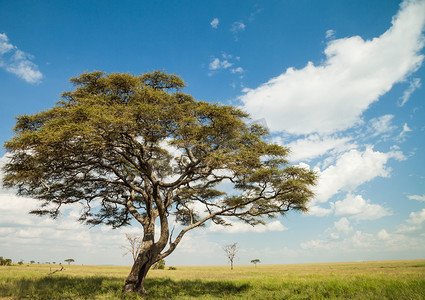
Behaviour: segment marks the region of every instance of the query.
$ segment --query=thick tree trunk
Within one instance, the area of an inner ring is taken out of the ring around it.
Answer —
[[[154,253],[153,249],[148,249],[140,253],[134,263],[130,273],[127,278],[122,292],[127,293],[136,292],[142,294],[147,294],[147,292],[144,288],[143,284],[147,274],[150,268],[155,261],[157,255]]]

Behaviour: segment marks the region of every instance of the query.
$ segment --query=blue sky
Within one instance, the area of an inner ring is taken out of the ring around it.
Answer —
[[[211,225],[189,232],[178,248],[167,260],[167,265],[217,265],[226,263],[222,246],[237,242],[240,248],[237,264],[247,264],[256,257],[264,263],[293,263],[425,258],[425,138],[424,43],[425,1],[358,0],[330,1],[29,1],[0,1],[0,139],[2,143],[12,137],[15,115],[32,113],[52,107],[62,92],[71,89],[68,79],[86,71],[125,72],[136,74],[162,69],[182,76],[189,86],[184,90],[200,100],[237,105],[268,126],[272,133],[270,140],[292,148],[291,163],[317,170],[321,177],[308,214],[290,213],[282,218],[268,221],[268,226],[252,227],[236,222],[229,229]],[[0,192],[0,255],[14,260],[59,262],[72,257],[80,264],[131,264],[131,256],[124,256],[125,233],[142,233],[139,227],[112,230],[104,225],[92,228],[76,223],[79,207],[68,207],[57,221],[26,214],[37,204],[33,199],[18,198],[8,189]],[[2,165],[8,156],[2,148],[0,155]]]

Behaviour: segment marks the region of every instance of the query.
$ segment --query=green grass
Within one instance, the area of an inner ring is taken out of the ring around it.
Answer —
[[[150,270],[145,286],[149,293],[148,299],[192,299],[196,298],[207,299],[425,299],[425,260],[313,264],[238,266],[232,271],[226,266],[196,267],[177,267],[177,270]],[[121,290],[130,268],[117,266],[88,266],[66,265],[64,270],[48,276],[51,266],[54,271],[58,266],[40,265],[25,265],[21,266],[0,267],[0,299],[143,299],[136,295],[122,295]]]

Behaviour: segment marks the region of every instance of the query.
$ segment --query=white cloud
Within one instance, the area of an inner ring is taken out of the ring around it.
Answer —
[[[330,166],[323,171],[322,172],[318,171],[319,175],[319,179],[318,184],[315,189],[316,195],[315,199],[319,202],[325,202],[331,197],[341,191],[351,192],[355,190],[358,186],[375,178],[376,177],[389,177],[390,173],[390,169],[386,165],[389,159],[393,158],[399,160],[406,159],[400,151],[391,151],[386,153],[377,151],[374,151],[372,147],[368,147],[362,152],[356,149],[353,149],[341,155],[337,160],[335,164]]]
[[[409,238],[404,235],[395,233],[388,233],[384,228],[376,234],[368,233],[356,230],[353,235],[340,239],[335,239],[330,236],[330,239],[314,239],[300,244],[301,248],[307,250],[314,249],[314,255],[326,256],[329,260],[336,256],[341,257],[341,254],[347,258],[353,260],[358,259],[363,260],[366,256],[368,260],[377,260],[390,259],[396,259],[402,255],[405,257],[406,253],[411,252],[423,253],[425,249],[424,239],[420,237],[413,237]]]
[[[300,244],[301,248],[304,249],[316,249],[321,248],[330,249],[331,247],[331,245],[325,241],[323,240],[309,240],[311,241],[304,242]]]
[[[9,42],[8,38],[6,34],[0,33],[0,55],[2,55],[16,48],[16,47],[9,43]]]
[[[372,132],[372,136],[377,136],[387,132],[391,131],[396,128],[396,127],[391,124],[391,122],[394,117],[394,115],[385,115],[380,117],[371,119],[369,122],[370,129],[373,133]]]
[[[215,29],[216,29],[218,28],[219,20],[218,18],[214,18],[210,23],[211,27]]]
[[[209,64],[209,67],[208,67],[210,71],[208,75],[211,76],[217,72],[221,70],[228,70],[233,74],[241,74],[245,72],[245,70],[241,67],[234,66],[240,59],[240,57],[234,57],[230,54],[227,54],[223,52],[221,56],[223,58],[213,57]],[[235,67],[231,68],[229,68],[233,66]]]
[[[231,69],[231,73],[243,73],[244,71],[245,70],[241,67],[239,67]]]
[[[383,207],[377,204],[371,204],[370,201],[365,200],[361,195],[356,195],[348,194],[345,199],[341,201],[337,201],[334,203],[336,216],[347,216],[354,219],[361,220],[373,220],[381,218],[385,216],[393,215],[388,209]]]
[[[239,21],[238,22],[234,22],[232,25],[231,30],[235,35],[237,33],[245,30],[246,26],[243,22]]]
[[[410,132],[413,130],[406,124],[408,123],[404,123],[402,130],[399,134],[395,139],[395,141],[402,142],[404,141],[406,137],[406,133]]]
[[[232,63],[231,63],[227,60],[226,59],[221,61],[219,58],[212,58],[214,59],[210,62],[209,67],[210,70],[215,70],[222,69],[220,68],[226,69],[232,66],[234,64]]]
[[[208,229],[209,231],[214,232],[219,232],[232,234],[239,233],[246,233],[248,232],[261,233],[269,231],[284,231],[288,229],[277,220],[264,225],[260,225],[252,226],[247,223],[225,220],[233,225],[231,226],[223,226],[212,223]]]
[[[410,218],[406,220],[406,222],[411,225],[402,224],[397,227],[397,233],[407,233],[415,231],[420,230],[422,229],[422,225],[425,221],[425,208],[420,211],[410,213],[409,217]]]
[[[401,103],[400,101],[399,106],[403,106],[409,100],[411,95],[416,89],[421,87],[421,82],[420,78],[413,78],[409,85],[408,89],[405,90],[401,98],[400,97]]]
[[[334,222],[334,228],[339,232],[346,234],[350,233],[353,229],[354,228],[350,226],[350,224],[349,220],[345,217],[344,217],[339,220],[340,221]]]
[[[329,208],[329,209],[318,206],[311,203],[309,207],[308,206],[308,210],[307,214],[309,215],[320,216],[327,216],[331,214],[334,210],[333,208]]]
[[[409,215],[409,220],[408,218],[407,222],[414,225],[418,225],[422,224],[425,220],[425,208],[421,210],[423,211],[413,212]]]
[[[329,39],[334,38],[335,34],[335,30],[329,29],[331,30],[327,30],[326,33],[326,39]]]
[[[377,235],[378,239],[383,240],[388,240],[392,237],[391,236],[385,229],[381,229],[383,230],[379,231]]]
[[[404,1],[399,12],[393,19],[392,26],[380,36],[371,40],[364,40],[359,36],[333,40],[329,42],[325,50],[326,60],[322,64],[315,66],[311,61],[303,69],[297,70],[289,68],[282,74],[272,79],[255,89],[245,90],[245,94],[240,97],[245,109],[255,118],[266,117],[272,131],[285,131],[296,134],[323,133],[330,133],[347,129],[360,122],[362,113],[374,102],[391,89],[394,84],[405,80],[408,75],[417,70],[422,63],[424,57],[420,52],[424,45],[424,38],[422,34],[425,21],[425,1]]]
[[[32,62],[33,56],[24,52],[20,50],[15,46],[10,43],[6,34],[0,32],[0,67],[4,69],[8,72],[12,73],[30,83],[39,83],[43,77],[42,73],[38,70],[38,66]]]
[[[412,195],[408,196],[409,199],[412,200],[425,201],[425,195]]]
[[[352,139],[348,137],[341,138],[329,136],[321,136],[317,134],[311,134],[306,137],[287,144],[291,151],[290,156],[291,161],[309,160],[321,156],[327,153],[332,150],[336,150],[338,152],[341,150],[346,150],[355,147],[356,145],[347,143]],[[276,138],[276,142],[283,145],[281,138]]]

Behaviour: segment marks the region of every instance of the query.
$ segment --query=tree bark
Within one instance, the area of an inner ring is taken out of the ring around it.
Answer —
[[[144,281],[148,272],[150,268],[154,263],[156,259],[157,255],[151,247],[147,249],[143,249],[139,254],[131,269],[130,273],[126,279],[125,284],[123,290],[124,293],[128,293],[135,292],[142,294],[148,294],[144,287]]]
[[[126,293],[136,292],[142,294],[147,294],[147,292],[144,288],[143,284],[147,274],[150,268],[156,261],[159,253],[162,249],[158,249],[157,245],[154,242],[154,225],[153,223],[147,226],[144,226],[144,235],[140,251],[126,280],[124,285],[123,292]]]

